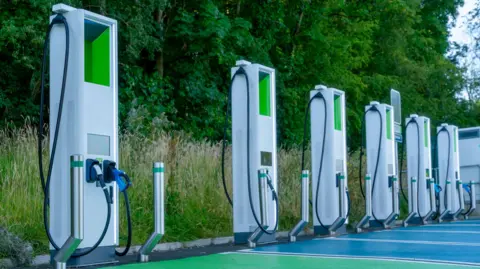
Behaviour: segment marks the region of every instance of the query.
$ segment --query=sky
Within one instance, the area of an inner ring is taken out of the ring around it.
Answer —
[[[468,23],[468,13],[475,8],[475,4],[477,0],[464,0],[464,5],[458,9],[458,13],[454,28],[450,32],[449,42],[456,42],[462,45],[473,45],[473,39],[469,33],[467,25]],[[473,60],[472,57],[467,54],[467,57],[460,61],[460,63],[470,62],[471,64],[469,68],[467,68],[471,70],[476,69],[480,66],[480,62],[477,60]],[[462,91],[462,93],[458,96],[468,100],[468,95],[466,91]],[[469,73],[467,70],[467,77]]]
[[[472,43],[472,39],[469,34],[468,32],[467,25],[467,21],[468,13],[472,10],[474,9],[476,0],[464,0],[464,6],[460,8],[459,7],[458,14],[456,24],[454,28],[453,28],[451,32],[450,41],[453,41],[464,44],[470,44]]]

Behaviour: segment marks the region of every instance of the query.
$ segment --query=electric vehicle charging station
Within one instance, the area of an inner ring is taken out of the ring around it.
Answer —
[[[61,13],[68,23],[69,33],[69,43],[68,70],[63,105],[63,119],[60,124],[58,136],[57,151],[53,167],[50,188],[50,232],[54,242],[64,242],[70,233],[69,212],[68,198],[70,194],[69,189],[69,181],[64,179],[69,177],[69,155],[80,154],[91,160],[109,160],[118,163],[118,95],[117,68],[117,21],[85,10],[75,9],[61,4],[53,6],[52,12],[57,13],[49,18],[51,22]],[[62,82],[65,57],[63,53],[66,49],[66,33],[64,28],[59,25],[53,25],[50,37],[50,102],[51,106],[50,123],[57,122],[62,90]],[[96,183],[85,184],[84,208],[88,212],[84,217],[85,236],[78,250],[92,248],[101,236],[107,214],[107,207],[103,193]],[[94,264],[115,261],[115,247],[119,242],[118,228],[119,218],[118,190],[116,184],[111,183],[106,186],[112,189],[111,220],[103,240],[91,254],[71,260],[70,265]],[[54,144],[55,128],[50,128],[50,145]],[[52,257],[56,251],[51,244]]]
[[[405,120],[406,128],[406,145],[408,189],[408,199],[409,215],[404,221],[404,227],[409,223],[426,224],[435,211],[435,205],[434,184],[432,178],[431,147],[430,142],[430,119],[426,117],[413,114]]]
[[[339,90],[326,87],[322,85],[318,85],[310,93],[310,102],[311,142],[312,148],[311,152],[312,168],[312,196],[314,232],[317,235],[333,234],[336,232],[345,233],[349,207],[348,203],[347,174],[346,120],[345,103],[345,93]]]
[[[480,184],[480,127],[474,127],[470,128],[465,128],[459,129],[459,146],[460,168],[460,173],[466,184],[468,184],[470,188],[469,193],[464,201],[470,205],[469,210],[465,213],[465,217],[471,215],[476,208],[476,203],[480,198],[475,191],[475,185]]]
[[[394,128],[394,108],[389,105],[376,102],[371,102],[365,109],[366,144],[367,160],[367,174],[372,175],[372,215],[373,219],[370,220],[370,227],[380,226],[386,228],[397,219],[399,212],[398,185],[396,170],[396,166]]]
[[[443,190],[440,196],[439,203],[440,201],[440,215],[438,219],[439,222],[450,219],[455,220],[464,208],[463,193],[463,189],[460,174],[458,139],[458,128],[453,125],[443,124],[437,128],[437,147],[439,184]]]
[[[233,189],[233,210],[234,244],[244,244],[248,243],[250,247],[254,247],[257,243],[272,242],[276,240],[275,234],[278,224],[278,215],[279,205],[277,193],[277,148],[276,133],[275,70],[271,68],[245,61],[237,61],[236,66],[231,69],[232,82],[229,96],[231,105],[232,123],[232,155]],[[227,192],[227,198],[232,201]]]
[[[44,194],[44,227],[50,243],[51,259],[56,268],[65,268],[68,260],[68,266],[80,266],[95,265],[116,262],[115,256],[127,255],[131,242],[131,221],[127,190],[131,184],[127,174],[117,168],[118,158],[118,118],[117,21],[85,10],[74,8],[60,3],[53,6],[43,54],[38,148],[39,154],[40,177]],[[43,171],[42,151],[46,56],[50,48],[50,157],[46,180]],[[121,253],[114,248],[119,245],[119,197],[120,191],[124,196],[127,214],[128,232],[127,246]],[[80,176],[84,182],[82,187],[70,186],[78,183]],[[73,237],[79,244],[70,244]],[[78,210],[85,210],[84,214]]]

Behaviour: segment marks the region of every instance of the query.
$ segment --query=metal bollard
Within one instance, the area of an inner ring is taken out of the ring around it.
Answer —
[[[346,189],[345,186],[345,177],[343,171],[342,173],[338,173],[336,178],[337,182],[339,199],[339,216],[329,228],[328,230],[329,230],[330,235],[333,235],[338,228],[344,224],[346,219],[345,200]]]
[[[457,181],[459,182],[458,189],[459,187],[460,204],[461,211],[463,211],[465,209],[465,205],[463,189],[463,185],[461,180]]]
[[[68,260],[78,247],[84,238],[84,199],[84,161],[82,155],[72,155],[70,158],[70,177],[71,183],[70,188],[71,210],[70,208],[71,230],[71,235],[66,241],[54,257],[54,267],[57,269],[65,269]]]
[[[394,199],[393,198],[393,203],[394,211],[396,215],[395,220],[397,219],[400,213],[400,209],[399,192],[399,182],[397,177],[393,176],[392,181],[393,179],[393,185],[394,189],[392,190]]]
[[[295,242],[296,240],[297,235],[301,232],[308,223],[309,221],[309,171],[307,170],[303,170],[302,172],[301,185],[301,212],[302,218],[294,227],[289,233],[289,241],[291,242]]]
[[[391,176],[390,175],[389,180],[391,180],[392,196],[392,212],[383,223],[384,228],[389,228],[390,224],[395,222],[399,215],[399,202],[398,189],[399,191],[398,185],[398,181],[396,177],[395,176]]]
[[[459,200],[459,207],[458,211],[454,213],[453,219],[456,220],[461,213],[462,213],[465,208],[464,199],[463,189],[463,185],[461,180],[457,179],[456,182],[456,190],[458,194]]]
[[[268,212],[268,186],[267,181],[266,170],[264,170],[263,173],[261,171],[259,175],[260,180],[258,182],[259,198],[261,223],[264,227],[268,227],[269,225]]]
[[[436,212],[436,207],[435,188],[434,181],[431,177],[430,179],[427,179],[428,188],[430,197],[430,209],[427,214],[426,214],[422,220],[422,222],[424,225],[428,224],[428,222],[434,212]]]
[[[371,176],[372,175],[368,174],[365,177],[365,210],[366,212],[364,217],[360,220],[356,226],[356,232],[359,233],[365,228],[365,226],[368,222],[372,216],[372,183]]]
[[[412,206],[408,216],[406,218],[403,222],[403,226],[406,227],[408,226],[408,221],[413,217],[417,215],[418,205],[418,183],[416,178],[414,177],[412,177],[409,191],[411,194]]]
[[[160,162],[155,162],[153,165],[153,184],[154,218],[154,231],[145,243],[139,250],[138,259],[139,262],[148,262],[150,253],[152,252],[157,243],[161,240],[165,233],[164,216],[164,163]]]
[[[446,193],[444,200],[445,198],[446,200],[447,206],[441,214],[438,219],[438,222],[441,223],[446,215],[450,213],[451,209],[451,204],[450,200],[451,192],[451,181],[447,180],[446,183],[446,189],[444,190]],[[445,201],[444,202],[445,204]]]
[[[464,218],[466,219],[475,211],[476,207],[476,199],[475,186],[475,182],[473,181],[471,181],[469,185],[470,187],[471,196],[470,201],[470,207],[468,211],[465,214]]]
[[[265,230],[269,227],[268,210],[268,190],[267,177],[267,173],[266,169],[259,169],[258,174],[259,179],[258,183],[260,216],[260,222]],[[263,234],[262,228],[258,227],[251,235],[248,240],[248,244],[250,248],[254,248]]]
[[[475,185],[474,181],[471,181],[470,184],[472,199],[470,199],[471,203],[471,213],[470,211],[469,216],[476,208],[476,194]]]

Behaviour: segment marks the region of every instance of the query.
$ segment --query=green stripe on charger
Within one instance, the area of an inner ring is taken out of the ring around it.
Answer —
[[[164,172],[164,168],[162,167],[154,167],[153,169],[153,173],[157,173]]]
[[[71,161],[71,166],[72,168],[77,167],[82,167],[84,166],[84,162],[82,161]]]

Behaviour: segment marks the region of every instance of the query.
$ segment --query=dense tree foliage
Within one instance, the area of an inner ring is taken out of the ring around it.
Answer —
[[[221,135],[224,109],[230,76],[230,67],[239,59],[246,59],[276,68],[280,144],[289,145],[299,142],[302,134],[302,124],[307,92],[316,84],[324,84],[347,91],[349,135],[351,146],[358,145],[358,135],[364,105],[373,100],[389,102],[389,90],[393,87],[402,93],[404,115],[413,112],[430,116],[433,124],[448,122],[464,126],[479,124],[479,112],[458,98],[466,83],[462,71],[453,60],[446,57],[449,48],[448,37],[448,19],[455,17],[457,8],[463,4],[463,0],[383,0],[379,1],[297,0],[290,1],[280,0],[115,0],[72,0],[63,2],[117,19],[119,23],[120,92],[122,128],[145,132],[155,128],[185,130],[200,138],[219,139]],[[12,0],[0,2],[0,117],[6,120],[1,124],[21,124],[25,117],[37,118],[41,51],[51,6],[56,0]]]
[[[480,112],[480,42],[480,0],[475,0],[475,8],[470,13],[468,17],[468,28],[473,44],[464,44],[463,47],[457,46],[457,54],[463,62],[464,69],[466,70],[465,75],[465,92],[468,104],[472,109],[477,111],[477,116]]]

